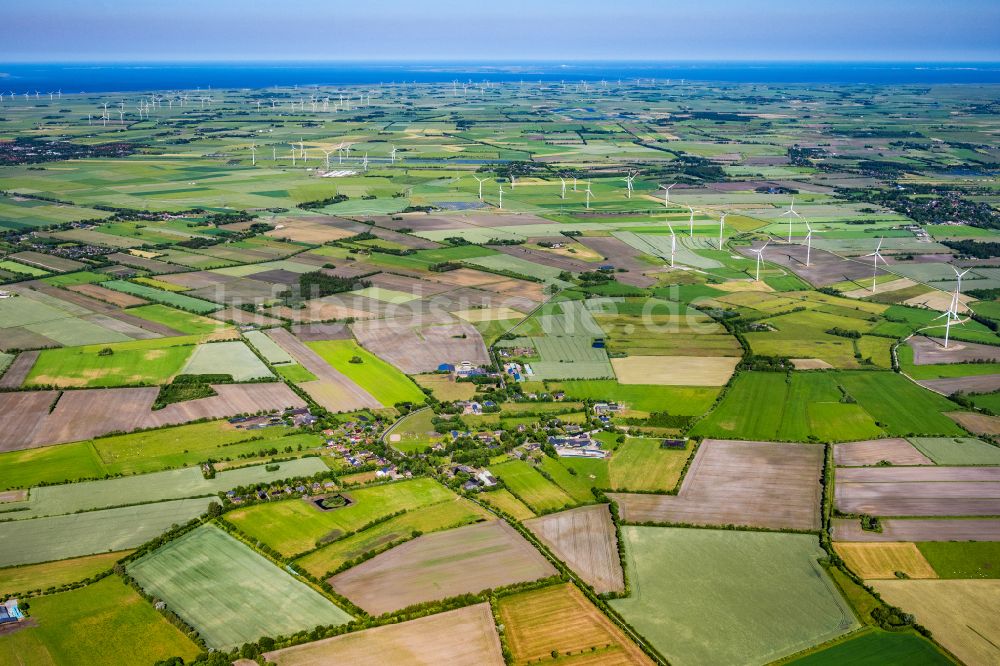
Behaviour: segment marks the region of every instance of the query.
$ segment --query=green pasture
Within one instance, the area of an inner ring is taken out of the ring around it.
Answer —
[[[657,492],[668,492],[673,491],[680,479],[681,472],[693,452],[690,442],[685,449],[661,449],[661,440],[652,438],[630,437],[614,451],[609,463],[609,488],[620,491]]]
[[[270,364],[292,364],[294,360],[290,355],[263,332],[254,330],[244,332],[244,337]]]
[[[179,308],[199,314],[206,314],[221,309],[221,305],[175,292],[163,290],[123,280],[111,280],[101,284],[103,286],[159,303]]]
[[[166,383],[183,368],[184,364],[196,348],[197,336],[165,338],[128,342],[44,350],[40,354],[24,382],[24,386],[49,385],[68,387],[105,387],[140,384],[153,385]],[[102,353],[105,349],[110,349],[111,353]]]
[[[323,358],[328,364],[345,375],[372,395],[385,406],[392,406],[400,402],[412,402],[420,404],[424,403],[425,395],[415,383],[393,366],[372,354],[352,340],[333,340],[306,343],[307,345]],[[361,363],[351,363],[355,357],[361,360]]]
[[[525,503],[536,513],[543,513],[573,506],[580,503],[569,494],[557,485],[547,479],[533,467],[529,464],[520,460],[513,460],[490,466],[490,471],[497,477],[503,481],[507,489],[516,497]]]
[[[1000,465],[1000,447],[977,439],[964,437],[942,438],[912,437],[908,440],[922,453],[935,463],[941,465]]]
[[[167,326],[184,335],[193,335],[210,333],[227,326],[225,323],[212,319],[159,304],[152,304],[128,309],[127,314]]]
[[[189,375],[214,374],[230,375],[235,381],[245,381],[263,378],[270,378],[274,376],[262,361],[241,341],[225,341],[197,345],[181,370],[181,374]]]
[[[977,542],[918,542],[917,547],[940,578],[947,579],[993,579],[1000,578],[1000,542],[987,541]]]

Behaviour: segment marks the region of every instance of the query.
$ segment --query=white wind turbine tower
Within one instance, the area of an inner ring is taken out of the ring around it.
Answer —
[[[805,239],[807,247],[807,252],[805,266],[808,267],[810,266],[811,252],[811,239],[813,234],[813,230],[807,221],[806,222],[807,234]]]
[[[290,143],[291,150],[291,154],[292,164],[293,168],[296,164],[296,157],[295,144],[293,143],[291,145]]]
[[[585,190],[586,196],[586,207],[589,211],[590,207],[590,200],[592,195],[591,188],[591,184],[589,180],[587,182],[587,189]]]
[[[664,190],[664,203],[665,207],[669,208],[670,200],[669,195],[670,189],[676,185],[676,183],[667,186],[661,185],[660,188]]]
[[[577,179],[575,176],[573,179],[573,191],[576,192],[577,190]]]
[[[502,185],[503,184],[499,185],[499,200],[498,209],[502,209],[502,198],[503,192]]]
[[[338,145],[337,149],[338,155],[338,164],[342,164],[343,162],[343,154],[344,142],[342,142]]]
[[[884,239],[884,237],[879,240],[876,250],[872,253],[863,256],[873,258],[873,274],[872,293],[875,293],[876,289],[876,281],[878,266],[878,261],[882,260],[883,264],[887,264],[887,263],[879,252]]]
[[[365,172],[367,172],[368,168],[368,154],[367,151],[364,155],[362,165]]]
[[[791,243],[792,239],[792,227],[793,219],[798,218],[796,219],[803,220],[802,216],[794,209],[794,197],[793,197],[788,210],[780,215],[779,217],[784,217],[788,216],[788,242]]]
[[[688,206],[690,214],[689,221],[689,237],[693,237],[693,233],[694,211],[692,206]]]
[[[670,232],[671,240],[670,267],[674,267],[674,260],[676,248],[676,237],[672,226],[668,220],[668,228]]]
[[[257,147],[256,144],[251,144],[250,148],[252,155],[252,166],[255,166],[256,162],[255,160],[256,152]]]
[[[944,343],[944,348],[948,348],[950,333],[950,327],[953,322],[962,323],[958,314],[957,309],[958,308],[962,277],[972,269],[966,269],[966,271],[960,272],[953,266],[952,267],[955,272],[957,281],[956,288],[954,293],[948,310],[942,315],[936,318],[946,317],[946,331]]]
[[[768,244],[770,239],[769,239],[758,249],[752,249],[751,251],[756,254],[756,268],[755,281],[759,281],[760,266],[762,259],[762,253]]]
[[[321,150],[324,154],[325,158],[325,166],[328,171],[330,170],[330,155],[331,155],[333,151]]]
[[[391,164],[394,164],[396,159],[397,150],[395,146],[393,144],[390,154]]]
[[[631,199],[633,188],[633,184],[634,180],[639,173],[637,170],[636,172],[632,173],[631,172],[623,179],[626,181],[627,189],[627,198]]]
[[[483,183],[486,179],[484,178],[482,179],[474,175],[473,177],[478,183],[478,197],[481,202],[483,199],[483,194],[482,189]]]
[[[723,250],[723,244],[724,222],[727,215],[726,212],[720,216],[719,239],[719,250]]]
[[[565,200],[566,196],[566,183],[565,178],[561,177],[560,176],[561,186],[561,193],[560,198]]]

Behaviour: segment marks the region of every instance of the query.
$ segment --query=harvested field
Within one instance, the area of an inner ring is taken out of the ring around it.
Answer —
[[[329,664],[349,664],[359,666],[381,666],[385,664],[408,664],[430,666],[445,664],[456,666],[503,666],[504,661],[489,604],[483,603],[396,624],[387,625],[266,653],[264,658],[281,666],[323,666]]]
[[[480,334],[474,326],[466,322],[462,322],[421,325],[395,320],[354,323],[351,328],[359,343],[370,351],[408,374],[436,371],[443,362],[453,364],[468,360],[477,366],[490,363],[489,356]]]
[[[923,466],[919,467],[886,467],[844,468],[836,470],[835,501],[837,509],[845,513],[864,513],[881,516],[951,516],[1000,515],[1000,468]]]
[[[40,353],[39,351],[28,351],[19,353],[15,359],[7,368],[0,378],[0,388],[19,388],[23,383],[38,357]]]
[[[922,380],[917,382],[924,387],[944,395],[950,395],[957,392],[972,393],[987,393],[1000,390],[1000,374],[992,374],[930,380]]]
[[[915,335],[906,342],[913,350],[913,364],[918,365],[945,364],[950,363],[964,363],[980,360],[986,360],[1000,362],[1000,347],[970,342],[951,340],[947,349],[943,345],[943,339],[931,338],[920,335]]]
[[[373,396],[352,381],[348,377],[331,366],[315,352],[282,327],[266,330],[268,337],[310,372],[318,378],[316,381],[306,382],[299,386],[322,406],[333,412],[350,411],[367,408],[381,408],[382,404]]]
[[[981,435],[1000,435],[1000,417],[991,416],[984,414],[972,412],[946,412],[945,414],[967,430],[973,433]]]
[[[208,316],[221,321],[233,322],[242,325],[269,326],[280,325],[283,321],[261,314],[248,312],[239,308],[229,307],[212,313]]]
[[[675,356],[630,356],[623,358],[612,358],[611,363],[620,384],[643,384],[685,386],[724,386],[741,360],[737,357],[697,357]]]
[[[926,579],[939,577],[914,543],[910,542],[889,543],[867,542],[858,543],[838,542],[833,548],[851,570],[863,579],[898,579],[897,572],[901,573],[912,579]]]
[[[828,369],[833,367],[832,365],[822,359],[812,358],[799,358],[791,360],[796,370],[807,370]]]
[[[188,270],[188,268],[153,259],[149,259],[126,253],[113,253],[106,256],[109,260],[123,265],[138,268],[149,271],[154,274],[163,274],[183,271]]]
[[[265,636],[288,635],[320,625],[338,625],[350,621],[351,617],[321,594],[213,525],[204,525],[129,564],[126,570],[149,594],[166,602],[169,608],[197,629],[211,648],[229,649]]]
[[[905,439],[899,438],[884,439],[834,444],[834,463],[838,466],[858,466],[875,465],[884,460],[894,465],[926,465],[935,464]]]
[[[300,324],[291,327],[291,331],[295,337],[304,342],[311,342],[329,340],[348,340],[353,339],[349,326],[344,323],[332,322],[334,323],[322,323]]]
[[[329,579],[333,588],[374,616],[420,603],[546,577],[556,574],[554,567],[510,526],[499,520],[421,536]]]
[[[469,382],[455,382],[451,376],[442,374],[424,374],[414,376],[414,381],[423,388],[430,388],[435,398],[442,401],[469,400],[475,395],[475,386]]]
[[[180,424],[203,418],[220,418],[242,413],[279,410],[289,407],[304,407],[306,403],[282,383],[213,385],[218,395],[169,405],[161,410],[152,411],[151,407],[158,393],[156,387],[140,388],[88,389],[63,392],[54,409],[49,414],[49,407],[57,395],[55,391],[0,393],[0,409],[11,408],[16,418],[10,419],[0,440],[0,450],[14,450],[85,439],[116,431],[129,432],[136,429]]]
[[[624,590],[624,579],[618,554],[617,535],[607,504],[601,504],[582,507],[525,521],[524,525],[530,530],[564,562],[599,593]]]
[[[814,445],[720,440],[705,440],[701,444],[677,496],[638,494],[611,494],[620,507],[622,520],[632,522],[685,523],[705,525],[723,525],[730,524],[777,529],[795,529],[810,530],[819,528],[820,478],[824,454],[823,447]]]
[[[833,518],[831,534],[834,540],[856,542],[884,542],[901,541],[905,542],[932,541],[1000,541],[1000,520],[996,519],[881,519],[882,532],[867,531],[862,529],[859,519]]]
[[[1000,662],[1000,624],[996,620],[1000,610],[1000,580],[887,580],[873,582],[872,585],[888,603],[895,605],[916,616],[916,621],[929,629],[937,641],[967,664],[995,664]]]
[[[66,258],[33,251],[24,251],[10,254],[7,258],[19,261],[26,264],[39,267],[54,272],[64,272],[75,271],[87,267],[86,263]]]
[[[66,288],[72,291],[123,308],[131,307],[146,304],[146,300],[132,295],[104,288],[97,284],[81,284]]]
[[[552,652],[573,656],[566,659],[575,664],[598,664],[618,666],[654,663],[651,659],[571,584],[562,584],[503,597],[497,601],[497,610],[516,664],[526,664],[550,660]]]

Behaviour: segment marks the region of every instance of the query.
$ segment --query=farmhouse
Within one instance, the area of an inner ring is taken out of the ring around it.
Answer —
[[[557,455],[561,457],[594,458],[602,459],[608,457],[608,452],[601,449],[600,443],[592,440],[588,431],[578,434],[564,437],[548,436],[547,442],[555,448]]]
[[[0,624],[16,622],[23,618],[23,615],[18,607],[18,599],[10,599],[0,605]]]

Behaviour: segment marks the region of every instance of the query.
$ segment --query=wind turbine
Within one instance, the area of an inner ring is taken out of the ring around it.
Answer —
[[[788,242],[791,243],[792,235],[792,229],[793,217],[802,220],[802,216],[794,209],[794,196],[792,198],[789,209],[784,213],[783,213],[778,217],[783,217],[788,216]]]
[[[390,154],[391,164],[394,164],[395,162],[397,150],[395,146],[392,146],[392,148]]]
[[[664,205],[669,208],[670,200],[669,195],[670,189],[676,185],[676,183],[667,186],[661,185],[660,188],[664,190]]]
[[[878,265],[878,261],[881,259],[885,265],[887,263],[881,255],[880,250],[884,237],[879,240],[876,250],[872,253],[863,256],[868,257],[873,257],[873,274],[872,293],[875,293],[876,287],[876,281]]]
[[[294,144],[290,144],[291,148],[291,154],[293,168],[296,164],[296,155],[295,146]]]
[[[561,177],[560,176],[561,186],[561,193],[560,198],[565,200],[566,196],[566,183],[565,178]]]
[[[634,173],[630,173],[623,179],[626,181],[627,189],[627,198],[631,199],[633,188],[633,182],[636,177],[640,173],[637,171]]]
[[[676,246],[676,237],[672,226],[668,220],[668,228],[670,232],[671,240],[670,267],[674,267],[674,261]]]
[[[688,206],[690,214],[689,221],[689,237],[693,237],[693,231],[694,211],[692,206]]]
[[[333,151],[321,150],[324,154],[325,158],[325,165],[327,170],[329,171],[330,169],[330,155],[331,155]]]
[[[256,144],[252,144],[250,148],[252,155],[252,166],[255,166],[256,162],[255,163],[256,147],[257,149]]]
[[[769,239],[758,249],[752,249],[751,251],[757,255],[756,260],[756,268],[755,281],[759,281],[760,266],[762,259],[762,253],[768,244],[770,239]]]
[[[577,179],[575,176],[573,179],[573,191],[576,192],[577,190]]]
[[[806,238],[807,252],[805,266],[808,267],[810,266],[811,249],[811,239],[813,234],[813,230],[806,220],[807,233]]]
[[[959,323],[965,323],[961,321],[957,311],[959,300],[962,277],[972,269],[968,269],[960,273],[953,265],[952,267],[956,274],[957,284],[948,310],[942,315],[936,318],[946,317],[946,331],[944,343],[944,348],[948,348],[950,333],[950,327],[953,321]]]
[[[478,194],[479,196],[479,200],[482,201],[483,199],[482,186],[486,179],[485,178],[481,179],[477,176],[473,176],[474,179],[478,181],[479,186],[479,190]]]
[[[498,209],[502,209],[502,198],[503,192],[502,185],[503,184],[499,185],[499,200]]]
[[[362,164],[363,168],[363,169],[366,173],[368,169],[368,155],[367,151],[364,155]]]
[[[587,189],[585,190],[586,196],[586,207],[589,211],[590,207],[590,200],[592,195],[591,188],[591,184],[589,180],[587,182]]]
[[[723,250],[723,243],[724,223],[727,213],[723,213],[720,218],[719,237],[719,250]]]

